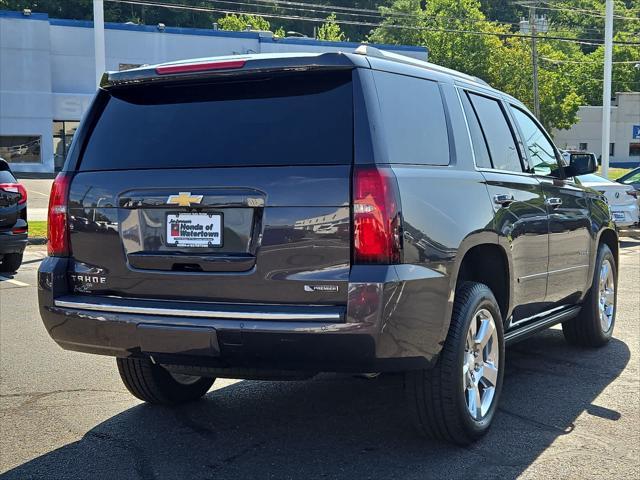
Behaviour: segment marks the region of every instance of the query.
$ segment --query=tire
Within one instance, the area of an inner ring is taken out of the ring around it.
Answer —
[[[131,394],[148,403],[162,405],[176,405],[196,400],[206,394],[214,382],[215,378],[203,377],[192,377],[184,375],[172,374],[161,366],[154,364],[149,359],[123,358],[117,358],[117,365],[122,381]]]
[[[504,336],[502,319],[498,305],[492,292],[486,285],[474,282],[465,282],[456,293],[451,323],[446,341],[435,365],[432,369],[407,372],[406,383],[409,405],[419,431],[429,438],[451,442],[460,445],[468,445],[483,436],[489,429],[499,401],[504,372]],[[469,374],[465,375],[465,363],[475,362],[478,358],[467,352],[471,323],[484,325],[486,319],[491,325],[491,318],[495,327],[486,348],[480,349],[479,358],[484,357],[485,353],[490,352],[493,358],[491,364],[498,367],[490,370],[487,365],[479,376],[479,372],[470,368],[469,373],[474,375],[474,380],[481,378],[477,383],[481,401],[485,400],[485,394],[491,393],[484,413],[474,408],[477,418],[470,413],[468,390],[470,383]],[[487,388],[492,383],[483,377],[485,370],[493,380],[493,387]],[[488,312],[490,319],[486,318]]]
[[[22,262],[23,258],[23,253],[13,253],[11,254],[5,254],[0,262],[0,272],[7,273],[15,273],[19,268]]]
[[[578,316],[562,324],[563,333],[566,340],[569,344],[586,347],[600,347],[608,343],[611,338],[614,329],[617,304],[617,271],[615,259],[609,247],[604,243],[599,245],[591,286],[585,298]],[[607,277],[602,284],[600,279],[606,264],[607,268]],[[601,313],[600,303],[604,297],[605,302]],[[608,288],[601,291],[603,285]]]

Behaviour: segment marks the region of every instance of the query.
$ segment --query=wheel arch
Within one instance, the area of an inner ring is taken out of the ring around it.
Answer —
[[[617,233],[613,229],[607,228],[601,231],[598,237],[598,240],[596,244],[596,249],[603,243],[607,245],[613,253],[617,268],[619,264],[619,241]],[[595,265],[595,260],[597,257],[597,249],[593,256],[593,262]]]
[[[512,309],[513,274],[512,261],[511,257],[500,242],[496,233],[489,231],[474,233],[465,238],[458,249],[450,280],[450,291],[448,315],[443,326],[442,339],[446,338],[450,324],[453,311],[453,303],[455,299],[455,293],[460,285],[465,281],[475,281],[487,284],[496,297],[504,322],[508,317]],[[502,270],[506,274],[501,276],[495,275],[496,270]]]

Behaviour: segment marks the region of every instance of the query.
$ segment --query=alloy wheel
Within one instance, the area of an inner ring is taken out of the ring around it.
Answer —
[[[601,266],[599,278],[599,288],[598,303],[600,323],[603,332],[608,332],[613,322],[615,307],[615,286],[613,270],[609,259],[605,259]]]
[[[462,377],[465,400],[468,412],[474,420],[479,421],[483,419],[490,410],[495,394],[498,379],[499,365],[500,360],[499,353],[498,335],[493,315],[486,309],[480,309],[475,314],[468,329],[463,362]]]

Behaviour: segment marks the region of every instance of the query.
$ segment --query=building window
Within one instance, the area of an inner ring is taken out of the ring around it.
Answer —
[[[41,136],[15,136],[0,136],[0,157],[10,163],[41,163]]]
[[[582,151],[587,151],[588,148],[588,144],[586,143],[579,143],[579,150]]]
[[[609,154],[610,156],[614,156],[615,154],[615,143],[610,143]]]
[[[53,138],[54,160],[54,165],[56,170],[60,170],[64,164],[66,157],[74,135],[78,127],[79,123],[78,121],[53,121]]]
[[[640,156],[640,143],[630,143],[629,146],[629,156]]]

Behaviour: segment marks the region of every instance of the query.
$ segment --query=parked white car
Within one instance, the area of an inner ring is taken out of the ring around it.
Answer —
[[[621,184],[607,179],[596,174],[587,174],[576,177],[581,184],[596,190],[605,195],[610,207],[615,224],[619,227],[628,227],[637,224],[640,220],[640,210],[637,202],[634,188],[630,185]]]

